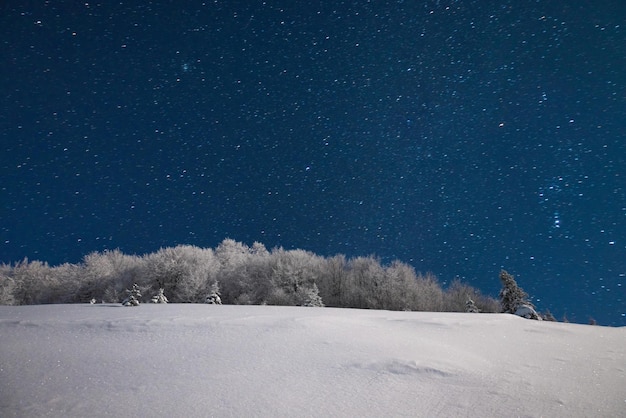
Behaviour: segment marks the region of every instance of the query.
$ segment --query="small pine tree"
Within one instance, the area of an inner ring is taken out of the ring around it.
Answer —
[[[474,301],[470,298],[468,298],[466,302],[466,312],[469,313],[479,313],[480,311],[477,306],[476,306]]]
[[[138,284],[133,284],[133,286],[131,290],[127,290],[128,296],[122,303],[123,306],[131,307],[140,305],[139,299],[141,298],[141,295]]]
[[[553,314],[548,310],[542,315],[542,316],[545,321],[556,322],[558,322],[557,321]]]
[[[168,303],[168,299],[167,298],[164,294],[164,292],[163,288],[160,288],[158,294],[152,297],[151,302],[152,303],[164,303],[164,304]]]
[[[324,304],[320,295],[319,294],[319,290],[316,284],[314,283],[310,288],[306,288],[303,292],[304,293],[302,296],[303,302],[302,306],[311,307],[324,307]]]
[[[214,304],[221,305],[222,303],[221,301],[218,282],[216,282],[212,284],[212,285],[208,295],[207,296],[205,300],[205,303],[210,304]]]

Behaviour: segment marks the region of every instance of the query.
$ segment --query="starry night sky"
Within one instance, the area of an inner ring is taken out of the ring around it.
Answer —
[[[0,262],[14,262],[26,257],[56,264],[79,261],[89,252],[117,248],[128,254],[142,254],[182,243],[215,248],[226,236],[242,242],[306,249],[322,255],[378,255],[385,263],[397,258],[448,283],[456,276],[494,297],[500,288],[499,269],[506,268],[532,297],[538,308],[583,323],[591,317],[606,325],[626,325],[626,5],[622,0],[586,1],[463,0],[387,1],[223,1],[89,2],[51,1],[33,2],[5,1],[0,6],[0,136]]]

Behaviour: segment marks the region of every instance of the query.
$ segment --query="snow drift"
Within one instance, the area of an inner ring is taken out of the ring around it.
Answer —
[[[310,416],[505,417],[613,417],[626,415],[626,329],[533,321],[507,314],[467,314],[260,306],[179,305],[171,304],[128,308],[117,305],[88,305],[0,306],[0,416],[52,416],[75,417],[93,416],[280,417]]]

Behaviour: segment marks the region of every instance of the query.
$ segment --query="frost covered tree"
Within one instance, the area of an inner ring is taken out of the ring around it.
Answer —
[[[431,273],[427,273],[423,275],[419,273],[416,279],[417,289],[417,294],[416,307],[412,310],[438,312],[443,310],[443,291],[436,276]]]
[[[39,261],[29,261],[26,257],[24,260],[16,264],[13,270],[12,278],[15,283],[8,283],[13,287],[12,292],[16,305],[27,305],[44,303],[49,300],[48,294],[54,286],[54,279],[50,273],[50,268],[47,263]]]
[[[267,304],[278,305],[304,305],[308,296],[308,292],[313,291],[312,289],[318,274],[321,263],[321,259],[311,252],[300,250],[285,250],[282,248],[277,248],[272,251],[271,256],[271,265],[272,269],[271,274],[270,281],[272,289],[267,299]]]
[[[500,279],[503,286],[499,294],[503,311],[506,313],[510,313],[530,319],[540,320],[541,318],[537,313],[533,304],[528,299],[528,295],[522,288],[518,286],[513,276],[503,269],[500,273]]]
[[[385,267],[385,279],[379,291],[382,309],[399,310],[411,310],[416,308],[419,295],[417,276],[413,267],[398,260],[394,260],[390,265]]]
[[[133,307],[134,306],[139,306],[140,304],[139,300],[141,297],[141,295],[138,284],[133,284],[133,285],[132,289],[128,290],[127,289],[128,296],[122,303],[123,306]]]
[[[15,280],[10,277],[12,267],[9,265],[4,264],[0,266],[0,305],[12,305],[16,304],[14,293],[16,286]]]
[[[320,266],[319,273],[316,281],[321,295],[327,306],[337,307],[341,306],[342,296],[342,291],[344,290],[347,274],[347,260],[344,254],[339,254],[326,259]]]
[[[202,302],[206,286],[218,272],[219,265],[212,249],[204,249],[189,245],[180,245],[175,247],[162,248],[157,252],[146,256],[147,274],[149,281],[156,285],[153,289],[163,288],[172,302],[181,303]]]
[[[462,282],[459,278],[455,278],[444,292],[444,305],[442,310],[448,312],[468,312],[468,299],[471,299],[480,313],[498,313],[502,311],[499,301],[494,298],[484,295],[476,288],[466,283]]]
[[[83,258],[83,262],[77,267],[81,270],[72,273],[70,268],[68,272],[79,279],[76,292],[71,301],[83,303],[87,302],[93,298],[113,302],[118,301],[125,296],[125,291],[133,282],[144,286],[144,275],[142,271],[143,263],[141,257],[125,255],[118,249],[90,253]]]
[[[152,303],[161,303],[165,304],[168,303],[168,299],[167,298],[164,294],[164,292],[163,288],[160,288],[158,293],[152,297],[151,302]]]
[[[379,290],[385,281],[385,271],[381,265],[380,260],[373,256],[367,257],[357,257],[349,260],[348,265],[348,270],[342,293],[342,306],[351,308],[372,309],[383,309],[380,303]]]
[[[320,298],[319,291],[317,286],[314,282],[313,285],[307,288],[303,288],[301,297],[303,301],[302,306],[311,307],[324,307],[324,304],[321,297]]]
[[[252,257],[249,246],[228,238],[222,241],[214,251],[219,267],[219,276],[222,284],[220,297],[223,297],[224,301],[229,304],[233,303],[238,304],[246,304],[250,297],[247,281],[248,277],[246,269]]]

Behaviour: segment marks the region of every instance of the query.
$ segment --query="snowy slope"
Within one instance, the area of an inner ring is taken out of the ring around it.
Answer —
[[[626,329],[532,321],[505,314],[475,314],[402,312],[292,307],[190,305],[143,305],[133,308],[110,305],[58,305],[15,307],[0,306],[0,417],[25,416],[85,417],[89,416],[214,417],[330,417],[611,417],[626,416]]]

